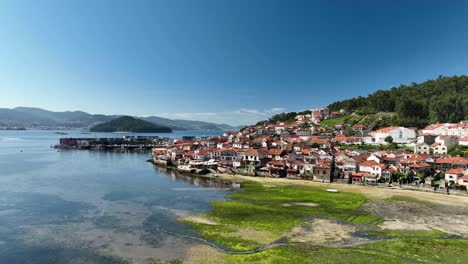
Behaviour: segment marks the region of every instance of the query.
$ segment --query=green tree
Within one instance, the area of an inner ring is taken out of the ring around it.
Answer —
[[[385,137],[384,141],[390,144],[393,143],[393,137],[389,135],[390,136]]]
[[[392,125],[412,126],[423,127],[429,123],[442,122],[457,122],[468,119],[468,77],[463,75],[450,77],[439,76],[436,80],[430,80],[419,84],[415,83],[408,85],[401,85],[398,87],[394,87],[389,90],[379,90],[365,97],[358,97],[332,103],[328,107],[333,111],[344,109],[350,112],[354,112],[362,115],[379,112],[397,112],[398,118],[391,121]]]

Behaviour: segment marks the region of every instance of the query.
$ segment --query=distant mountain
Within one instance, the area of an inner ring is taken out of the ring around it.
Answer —
[[[94,125],[112,120],[123,115],[107,115],[91,114],[81,111],[74,111],[56,112],[45,110],[40,108],[20,107],[13,108],[15,109],[0,108],[0,127],[16,127],[39,128],[48,128],[52,129],[59,128],[82,129],[87,129]],[[141,118],[146,121],[169,127],[174,130],[237,130],[240,128],[222,124],[218,124],[200,121],[182,120],[175,120],[153,116]]]
[[[56,121],[38,116],[35,116],[30,114],[17,111],[10,109],[0,108],[0,123],[2,123],[6,126],[26,126],[30,127],[39,124],[47,126],[51,126],[58,125]]]
[[[128,116],[122,116],[107,122],[101,123],[91,127],[90,132],[124,132],[147,133],[167,133],[172,132],[172,129],[168,127],[160,125],[140,119]]]
[[[170,119],[159,117],[153,116],[142,118],[147,121],[171,127],[175,130],[217,130],[230,131],[230,130],[234,131],[239,129],[241,127],[234,127],[229,125],[223,124],[217,124],[208,122],[200,121],[185,120],[177,119]]]

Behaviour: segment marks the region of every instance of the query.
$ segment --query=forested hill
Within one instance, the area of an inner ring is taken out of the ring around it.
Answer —
[[[446,77],[441,76],[435,80],[430,80],[420,84],[414,83],[407,85],[402,85],[386,90],[379,90],[365,97],[357,97],[332,103],[327,107],[332,111],[338,111],[342,109],[359,114],[370,114],[380,112],[395,112],[398,119],[394,122],[399,125],[421,127],[430,123],[445,122],[457,122],[468,119],[468,77],[463,75],[462,76]]]
[[[171,128],[153,123],[149,122],[143,120],[128,116],[123,116],[112,120],[108,122],[102,123],[92,127],[89,131],[96,132],[125,132],[146,133],[163,133],[172,132]]]

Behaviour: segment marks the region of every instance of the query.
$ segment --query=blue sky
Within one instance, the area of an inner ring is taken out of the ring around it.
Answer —
[[[234,0],[188,1],[172,0],[168,1],[70,0],[44,1],[2,0],[0,6],[0,107],[33,106],[57,111],[76,110],[105,114],[156,115],[171,118],[179,118],[219,122],[237,125],[251,123],[282,111],[297,111],[326,105],[334,101],[370,93],[376,90],[435,78],[439,75],[459,75],[468,73],[468,1],[395,0],[389,1],[314,1]]]

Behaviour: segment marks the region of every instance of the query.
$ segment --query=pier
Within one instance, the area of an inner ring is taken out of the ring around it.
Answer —
[[[173,142],[172,138],[165,137],[151,136],[126,136],[118,138],[60,138],[59,144],[51,146],[54,148],[61,149],[92,150],[113,151],[118,151],[122,152],[129,151],[149,151],[153,148],[164,147]]]

